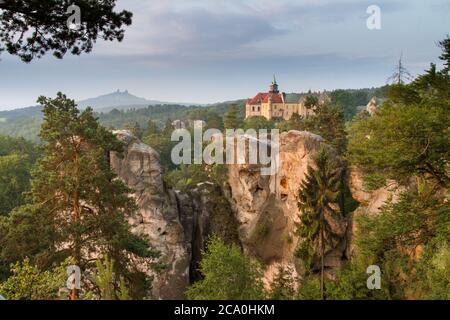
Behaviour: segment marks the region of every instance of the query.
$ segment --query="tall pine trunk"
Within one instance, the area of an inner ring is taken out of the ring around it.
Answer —
[[[321,225],[320,237],[321,247],[321,278],[320,283],[321,299],[324,300],[324,240],[323,225]]]

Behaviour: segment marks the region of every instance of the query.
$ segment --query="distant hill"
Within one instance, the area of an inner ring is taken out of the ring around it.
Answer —
[[[4,122],[8,120],[12,120],[26,117],[29,118],[29,117],[40,118],[42,117],[42,107],[38,105],[39,106],[33,106],[22,108],[4,111],[0,111],[0,122]]]
[[[127,90],[123,91],[118,90],[115,92],[103,95],[97,97],[79,101],[77,103],[80,108],[92,107],[95,110],[114,108],[118,108],[120,109],[123,107],[127,108],[134,107],[145,107],[149,105],[166,104],[166,103],[159,101],[153,100],[149,100],[130,94]]]
[[[138,122],[142,128],[146,128],[148,120],[153,120],[158,126],[163,127],[167,119],[184,119],[188,118],[191,112],[199,111],[199,113],[191,114],[197,119],[211,111],[222,117],[229,107],[230,103],[219,103],[214,105],[204,106],[191,106],[176,104],[142,105],[138,108],[127,106],[126,108],[98,109],[94,112],[101,124],[109,128],[122,128],[128,123],[133,123]],[[33,107],[0,112],[0,135],[6,135],[16,137],[23,137],[34,142],[39,142],[38,135],[43,117],[40,106]],[[242,111],[245,100],[235,101],[240,103]]]

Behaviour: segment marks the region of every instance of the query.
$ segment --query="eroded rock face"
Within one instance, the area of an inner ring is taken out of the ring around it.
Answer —
[[[229,169],[229,183],[231,190],[231,200],[239,226],[239,236],[245,251],[258,257],[268,266],[266,277],[269,283],[275,266],[280,264],[299,269],[294,253],[299,240],[296,234],[296,224],[299,223],[298,192],[301,181],[305,178],[308,165],[314,165],[314,158],[324,140],[321,137],[305,131],[291,131],[280,134],[280,166],[276,175],[266,176],[261,175],[259,167],[254,165],[231,165]],[[325,257],[325,266],[330,267],[339,267],[345,255],[346,247],[347,221],[343,218],[332,222],[333,230],[339,236]]]
[[[357,225],[356,220],[358,216],[365,215],[371,216],[376,215],[380,212],[382,207],[389,201],[396,202],[403,191],[405,191],[405,187],[399,186],[397,182],[393,180],[387,180],[385,186],[375,190],[367,190],[364,186],[362,172],[358,168],[352,167],[350,173],[349,185],[353,198],[360,203],[359,207],[353,212],[349,218],[351,222],[351,226],[349,234],[349,239],[357,232]],[[354,246],[352,244],[349,248],[348,256],[352,256],[354,250]]]
[[[186,287],[189,283],[189,269],[191,258],[191,235],[189,227],[192,223],[189,212],[180,209],[178,195],[172,190],[166,188],[162,179],[160,162],[158,153],[150,147],[139,140],[128,131],[122,130],[114,132],[119,139],[125,143],[124,151],[122,155],[111,153],[111,166],[118,175],[134,192],[138,208],[137,212],[129,218],[133,232],[147,236],[153,246],[161,252],[161,262],[166,265],[166,269],[155,277],[152,286],[152,299],[183,299]]]
[[[308,132],[292,131],[280,134],[280,167],[276,175],[268,176],[261,175],[260,167],[253,165],[229,165],[228,189],[224,190],[207,184],[199,186],[188,195],[184,193],[166,188],[163,182],[158,153],[127,131],[115,131],[116,136],[125,144],[123,155],[111,154],[111,166],[119,176],[134,192],[138,207],[137,212],[129,218],[133,232],[146,235],[153,246],[162,253],[162,262],[168,267],[160,274],[154,276],[152,298],[157,299],[183,299],[186,288],[192,279],[198,278],[196,271],[206,239],[213,232],[220,235],[229,241],[241,244],[246,253],[259,257],[267,266],[266,280],[269,284],[279,265],[283,265],[299,271],[299,264],[294,255],[299,240],[296,231],[300,213],[297,204],[297,196],[300,183],[305,177],[308,165],[314,165],[314,158],[324,140],[321,137]],[[348,233],[347,219],[343,218],[331,222],[335,238],[325,257],[325,264],[329,269],[339,267],[346,255]],[[223,191],[228,196],[232,209],[223,197]]]

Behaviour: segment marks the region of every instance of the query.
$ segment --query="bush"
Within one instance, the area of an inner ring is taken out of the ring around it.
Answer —
[[[315,276],[310,276],[305,278],[300,282],[300,286],[298,292],[298,299],[301,300],[320,300],[321,298],[320,287],[320,281],[319,277]]]
[[[27,257],[24,261],[15,263],[11,267],[12,276],[10,277],[4,282],[0,284],[0,293],[10,300],[52,300],[57,299],[59,289],[65,286],[67,276],[65,266],[69,264],[68,262],[60,266],[49,271],[41,271],[38,267],[31,265],[29,260]]]
[[[204,278],[190,286],[186,293],[189,299],[196,300],[252,300],[263,299],[265,295],[262,280],[262,270],[259,264],[243,254],[238,246],[234,245],[227,245],[219,238],[215,236],[209,239],[207,246],[207,251],[203,253],[203,258],[200,264],[200,271]]]

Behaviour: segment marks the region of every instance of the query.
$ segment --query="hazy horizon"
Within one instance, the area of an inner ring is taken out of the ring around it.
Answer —
[[[443,39],[450,28],[450,3],[444,0],[422,1],[370,1],[348,0],[339,1],[323,0],[316,1],[274,0],[217,1],[195,0],[180,1],[170,0],[158,3],[135,0],[118,0],[118,9],[128,9],[134,13],[133,24],[127,28],[123,42],[97,42],[92,53],[79,56],[66,55],[62,61],[49,55],[28,65],[5,53],[0,55],[0,111],[35,105],[39,95],[54,96],[60,90],[76,101],[95,97],[115,91],[127,89],[131,94],[151,100],[205,104],[246,98],[266,89],[275,73],[281,90],[287,92],[299,92],[313,90],[377,87],[385,84],[402,52],[404,63],[412,75],[420,73],[432,62],[439,63],[437,42]],[[381,7],[381,30],[370,30],[366,28],[367,7],[373,4]]]

